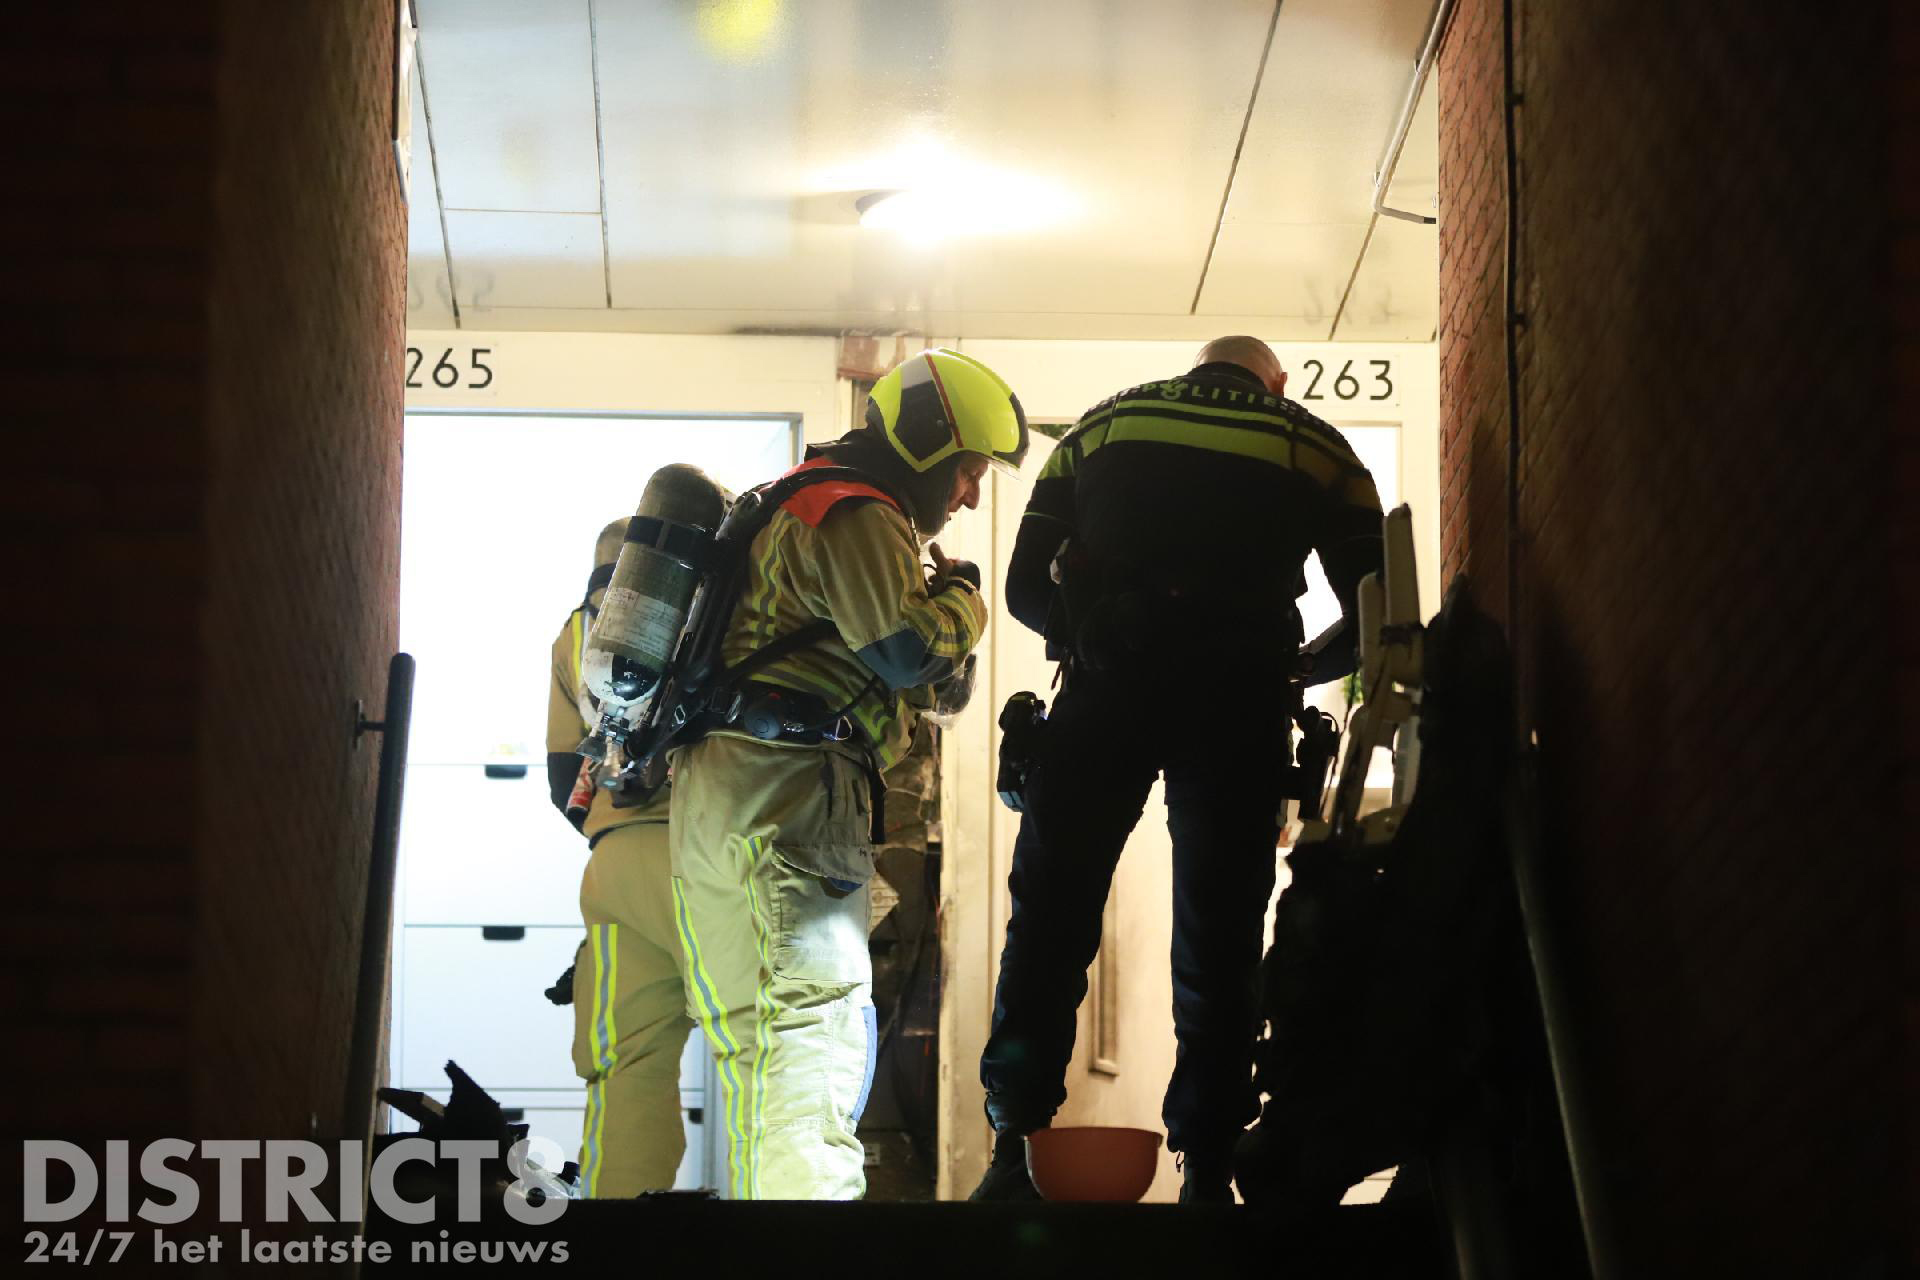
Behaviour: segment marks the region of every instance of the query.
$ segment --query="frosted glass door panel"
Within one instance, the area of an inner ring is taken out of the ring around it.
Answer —
[[[415,764],[542,759],[551,643],[584,592],[597,533],[609,521],[631,515],[652,471],[673,462],[692,463],[734,492],[772,478],[792,464],[796,429],[791,419],[676,419],[415,414],[406,417],[399,641],[419,662],[409,752]]]
[[[398,1086],[442,1094],[447,1087],[443,1065],[451,1057],[487,1091],[582,1087],[570,1061],[573,1009],[548,1002],[543,993],[572,961],[585,930],[576,926],[527,928],[521,941],[488,941],[479,928],[411,926],[401,931],[400,944],[406,952],[399,1020],[403,1029]]]
[[[401,836],[401,866],[405,924],[462,924],[579,925],[578,891],[588,854],[587,843],[551,805],[543,766],[534,764],[523,778],[488,778],[480,764],[412,764],[408,770]]]

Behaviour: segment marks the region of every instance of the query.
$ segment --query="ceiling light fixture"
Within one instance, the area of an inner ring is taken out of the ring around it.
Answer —
[[[909,243],[924,245],[960,236],[1010,234],[1040,229],[1063,219],[1070,210],[1070,202],[1053,185],[1005,174],[999,175],[968,175],[962,179],[867,193],[854,202],[862,227],[897,234]]]
[[[771,52],[777,43],[785,18],[782,0],[701,0],[697,15],[697,30],[701,41],[707,49],[722,61],[736,63],[753,63]]]

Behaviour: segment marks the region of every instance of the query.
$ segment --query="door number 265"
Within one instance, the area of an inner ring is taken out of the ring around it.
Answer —
[[[1302,362],[1302,369],[1310,372],[1310,379],[1301,397],[1302,401],[1322,401],[1330,399],[1345,401],[1361,400],[1384,401],[1393,397],[1392,362],[1388,360],[1371,360],[1363,362],[1373,370],[1368,377],[1369,386],[1363,386],[1362,379],[1353,372],[1354,361],[1346,360],[1323,389],[1327,373],[1327,364],[1319,359],[1308,359]]]
[[[454,348],[446,348],[423,375],[431,378],[433,385],[445,390],[461,386],[476,390],[488,387],[493,380],[494,370],[481,358],[491,354],[491,348],[471,348],[467,350],[468,364],[465,369],[453,361]],[[421,379],[426,353],[420,348],[410,346],[406,349],[408,361],[404,386],[411,389],[423,389],[426,385]]]

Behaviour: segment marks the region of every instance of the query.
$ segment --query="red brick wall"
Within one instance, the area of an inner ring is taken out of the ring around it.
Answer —
[[[349,707],[356,696],[378,706],[395,634],[400,403],[392,362],[401,343],[405,228],[387,141],[391,7],[379,4],[210,2],[164,5],[107,0],[82,6],[27,6],[9,14],[0,99],[23,185],[1,214],[10,244],[6,501],[0,523],[13,605],[13,677],[6,682],[9,890],[0,904],[0,993],[8,1023],[7,1135],[91,1140],[173,1134],[293,1135],[337,1123],[377,749],[349,747]]]
[[[24,197],[6,202],[11,314],[6,343],[8,499],[0,508],[14,618],[6,692],[9,889],[0,902],[0,979],[18,1080],[7,1088],[7,1136],[130,1137],[187,1129],[191,1055],[188,1043],[197,718],[202,686],[197,632],[206,586],[204,525],[208,243],[218,110],[212,79],[219,37],[214,13],[204,8],[105,4],[68,11],[38,5],[10,15],[1,79],[7,136],[28,148]],[[4,1184],[14,1187],[19,1160],[8,1154]]]
[[[1674,6],[1634,0],[1518,5],[1522,450],[1517,476],[1508,477],[1502,282],[1504,234],[1500,3],[1461,0],[1440,59],[1443,556],[1508,623],[1520,660],[1524,724],[1541,738],[1544,842],[1557,924],[1571,954],[1575,1025],[1592,1089],[1596,1145],[1585,1153],[1618,1230],[1612,1244],[1626,1274],[1843,1274],[1877,1250],[1909,1246],[1913,1183],[1899,1118],[1912,1115],[1912,1040],[1902,1041],[1902,1007],[1911,998],[1912,836],[1897,818],[1914,722],[1893,717],[1897,652],[1914,708],[1913,542],[1904,543],[1905,631],[1891,596],[1896,531],[1910,539],[1915,494],[1911,430],[1895,453],[1888,335],[1888,154],[1911,156],[1891,149],[1885,10],[1864,4],[1789,21],[1785,6]],[[1510,480],[1518,488],[1518,597],[1507,602],[1505,508]],[[1914,419],[1914,328],[1907,311],[1904,422]],[[1904,258],[1911,297],[1916,242],[1909,204]]]
[[[1458,0],[1432,80],[1445,122],[1441,137],[1440,344],[1443,581],[1467,572],[1476,586],[1482,608],[1505,618],[1505,461],[1506,439],[1505,347],[1502,328],[1504,215],[1501,196],[1505,163],[1501,127],[1502,68],[1499,0]]]
[[[387,661],[397,642],[405,223],[391,147],[392,5],[311,0],[295,6],[226,0],[220,82],[222,160],[214,193],[220,228],[212,263],[206,602],[200,723],[196,1047],[220,1065],[198,1074],[197,1110],[204,1127],[255,1137],[337,1133],[353,1000],[379,738],[352,745],[352,704],[357,697],[379,718]]]

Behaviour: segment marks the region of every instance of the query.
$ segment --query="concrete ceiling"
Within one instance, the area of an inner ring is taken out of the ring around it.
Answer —
[[[1374,177],[1410,83],[1433,0],[1283,0],[1214,0],[416,0],[419,34],[414,93],[409,322],[412,326],[668,332],[901,329],[948,337],[1194,338],[1242,328],[1289,340],[1430,340],[1436,324],[1436,229],[1372,214]],[[1426,93],[1396,172],[1388,203],[1431,215],[1438,174],[1432,92]],[[932,240],[858,224],[861,195],[914,189],[963,224]]]

